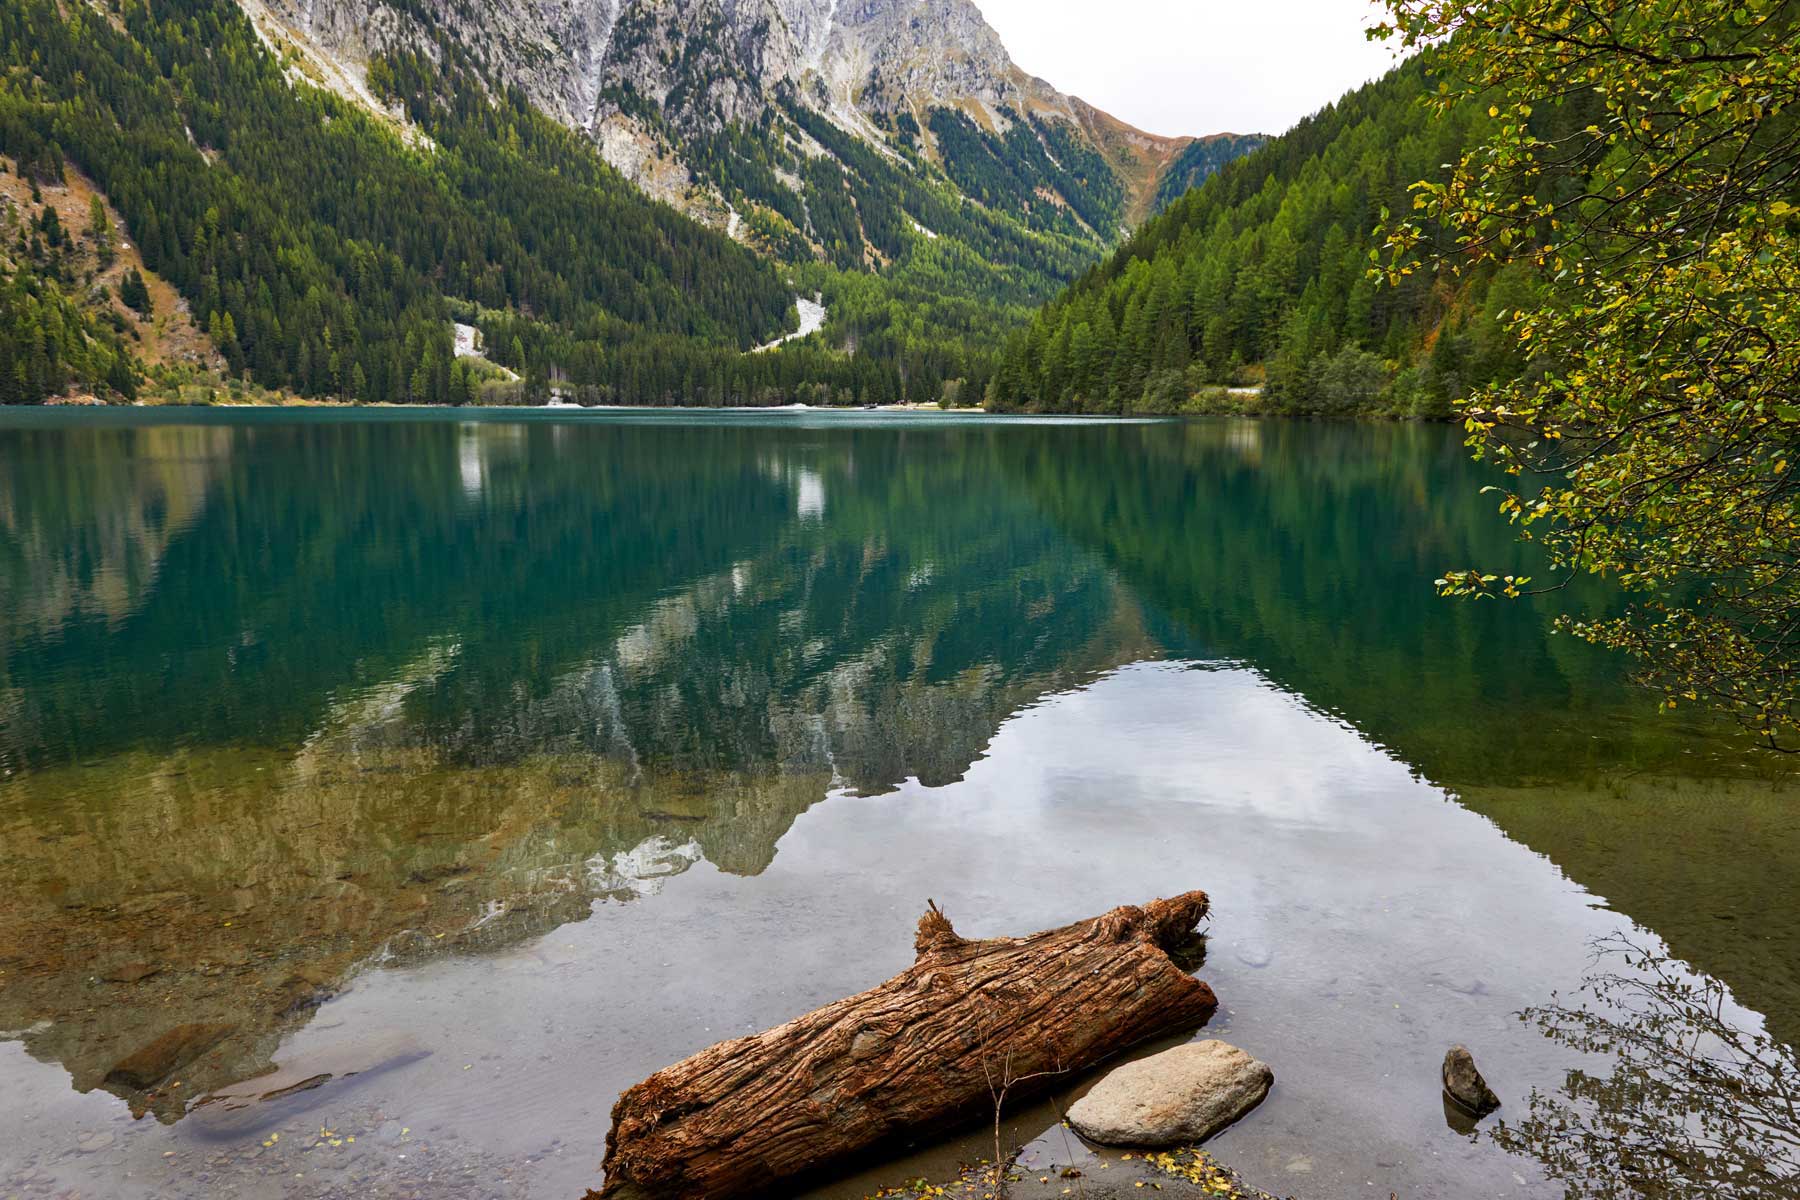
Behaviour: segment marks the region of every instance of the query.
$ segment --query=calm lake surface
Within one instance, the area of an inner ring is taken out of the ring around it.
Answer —
[[[1653,714],[1610,659],[1550,631],[1543,610],[1438,601],[1429,581],[1448,566],[1521,564],[1453,430],[1239,422],[1045,423],[908,415],[0,412],[0,1194],[123,1197],[465,1196],[573,1198],[595,1185],[611,1104],[624,1086],[718,1039],[772,1025],[901,970],[928,896],[969,936],[1026,932],[1199,886],[1214,896],[1206,977],[1224,1005],[1210,1028],[1274,1066],[1275,1092],[1212,1148],[1262,1186],[1299,1197],[1561,1196],[1540,1160],[1447,1125],[1436,1073],[1450,1043],[1469,1043],[1513,1119],[1585,1060],[1516,1014],[1581,987],[1595,939],[1622,931],[1729,987],[1736,1023],[1800,1040],[1800,813],[1791,781],[1714,731]],[[844,1198],[982,1153],[978,1134],[818,1192]],[[200,1052],[153,1092],[133,1085],[120,1064],[180,1028]],[[332,1078],[281,1100],[224,1114],[195,1097],[278,1068],[276,1086]],[[1055,1120],[1035,1108],[1014,1123],[1025,1141]]]

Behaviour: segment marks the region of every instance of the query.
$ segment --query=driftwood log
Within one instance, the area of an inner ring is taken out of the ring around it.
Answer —
[[[1168,952],[1189,942],[1209,907],[1205,893],[1196,891],[1021,938],[965,941],[933,903],[918,925],[915,965],[882,984],[763,1033],[719,1043],[635,1085],[618,1099],[606,1147],[603,1200],[719,1199],[766,1195],[780,1184],[899,1139],[946,1132],[992,1116],[1000,1095],[1016,1100],[1044,1090],[1144,1040],[1202,1025],[1218,1006],[1212,990],[1173,962]]]

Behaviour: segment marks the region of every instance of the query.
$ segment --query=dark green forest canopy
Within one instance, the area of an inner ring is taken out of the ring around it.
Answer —
[[[1214,395],[1211,402],[1240,403],[1269,411],[1446,416],[1452,400],[1474,383],[1523,369],[1512,343],[1493,320],[1522,282],[1478,273],[1453,292],[1428,277],[1411,277],[1388,289],[1368,278],[1374,230],[1384,210],[1410,206],[1410,184],[1436,173],[1474,139],[1473,124],[1485,116],[1467,105],[1433,120],[1419,101],[1434,86],[1431,55],[1421,55],[1324,109],[1250,155],[1231,162],[1173,204],[1034,318],[1009,346],[988,395],[993,408],[1050,411],[1183,411],[1214,386],[1266,382],[1262,396],[1239,399]]]

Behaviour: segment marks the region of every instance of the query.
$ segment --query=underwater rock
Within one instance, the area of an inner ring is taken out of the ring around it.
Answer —
[[[427,1057],[431,1051],[405,1033],[384,1033],[332,1046],[293,1060],[270,1073],[219,1088],[195,1102],[188,1119],[194,1132],[209,1140],[222,1141],[249,1136],[328,1099],[337,1099],[352,1085]]]

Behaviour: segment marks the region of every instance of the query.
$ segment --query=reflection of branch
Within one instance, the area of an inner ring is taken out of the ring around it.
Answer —
[[[1597,959],[1617,963],[1620,969],[1595,973],[1583,987],[1601,1006],[1549,1004],[1523,1014],[1548,1036],[1582,1052],[1607,1055],[1615,1061],[1611,1076],[1602,1078],[1577,1068],[1568,1072],[1561,1095],[1533,1092],[1529,1116],[1517,1125],[1503,1121],[1493,1136],[1505,1147],[1538,1158],[1553,1177],[1563,1179],[1570,1198],[1697,1194],[1731,1200],[1770,1200],[1800,1191],[1800,1058],[1767,1033],[1749,1033],[1732,1022],[1723,984],[1691,974],[1685,966],[1616,934],[1597,943]]]
[[[1066,1171],[1072,1171],[1075,1158],[1074,1150],[1069,1140],[1069,1123],[1063,1108],[1052,1091],[1049,1098],[1058,1119],[1058,1130],[1062,1140],[1067,1161]],[[1085,1200],[1085,1189],[1080,1171],[1075,1171],[1073,1175],[1078,1198]]]

